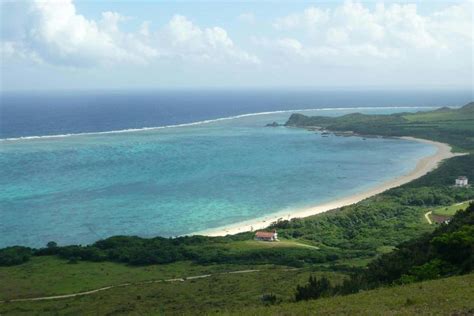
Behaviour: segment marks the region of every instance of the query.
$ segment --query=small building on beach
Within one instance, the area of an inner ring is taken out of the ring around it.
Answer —
[[[271,231],[273,232],[260,231],[256,232],[255,236],[255,240],[266,241],[278,241],[278,238],[276,230]]]
[[[464,187],[468,186],[468,178],[465,176],[459,176],[455,181],[455,186],[458,187]]]

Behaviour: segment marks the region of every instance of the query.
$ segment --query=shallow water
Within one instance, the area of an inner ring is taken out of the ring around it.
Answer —
[[[290,113],[269,113],[195,125],[125,133],[98,134],[26,140],[2,141],[0,148],[0,247],[15,245],[42,246],[52,240],[62,244],[84,244],[113,235],[172,236],[190,233],[263,216],[288,209],[316,204],[363,191],[380,183],[408,172],[415,167],[417,160],[434,152],[435,148],[429,145],[399,139],[323,136],[316,133],[294,128],[269,128],[263,126],[271,121],[285,122]],[[355,110],[304,111],[308,114],[341,115]],[[396,109],[363,110],[372,113],[389,113]]]

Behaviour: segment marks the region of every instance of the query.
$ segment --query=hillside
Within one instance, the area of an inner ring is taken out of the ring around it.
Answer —
[[[414,113],[397,113],[389,115],[368,115],[359,113],[355,113],[337,117],[330,117],[316,116],[310,117],[300,114],[292,114],[285,125],[293,127],[321,127],[333,131],[351,131],[359,134],[370,135],[393,136],[410,136],[428,139],[441,142],[448,143],[457,151],[474,151],[474,101],[458,109],[443,108],[432,111],[426,111]]]
[[[297,288],[296,300],[316,299],[329,296],[345,295],[379,287],[396,284],[405,284],[456,275],[468,274],[474,270],[474,202],[466,209],[456,213],[448,224],[442,224],[430,234],[426,234],[398,245],[396,249],[383,255],[369,263],[366,269],[351,274],[350,278],[338,285],[330,284],[329,280],[310,278],[307,284]]]
[[[295,303],[289,303],[276,306],[244,309],[237,311],[229,311],[216,314],[223,315],[329,315],[472,315],[474,311],[474,274],[460,276],[413,284],[378,289],[345,296],[334,297],[311,301]]]
[[[20,315],[41,314],[126,314],[137,315],[153,313],[190,314],[232,314],[238,309],[237,315],[303,315],[317,312],[323,314],[383,314],[390,312],[409,314],[445,314],[458,313],[462,315],[472,313],[474,306],[474,274],[469,274],[426,282],[418,281],[471,272],[474,264],[474,242],[472,230],[474,222],[474,204],[465,210],[458,212],[448,225],[441,225],[432,233],[399,245],[397,249],[382,256],[369,264],[368,268],[354,273],[350,280],[343,273],[319,272],[316,266],[298,269],[281,266],[198,265],[188,262],[135,267],[105,262],[79,262],[74,264],[49,256],[34,257],[26,263],[8,267],[0,267],[0,278],[6,283],[0,290],[0,313]],[[332,287],[329,293],[321,293],[323,298],[306,302],[294,303],[295,286],[304,285],[309,276],[328,279]],[[95,289],[100,291],[74,297],[35,301],[14,301],[20,298],[24,299],[65,294],[83,293]],[[289,243],[281,249],[303,246]],[[387,285],[391,286],[372,290],[363,290]],[[247,243],[241,247],[256,247]],[[242,310],[244,304],[248,309]],[[359,293],[346,295],[351,292]]]

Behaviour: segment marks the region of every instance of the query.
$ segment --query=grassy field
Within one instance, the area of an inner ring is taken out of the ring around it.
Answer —
[[[270,307],[251,308],[237,311],[219,312],[219,314],[242,315],[340,315],[470,315],[474,314],[474,274],[468,275],[417,283],[408,285],[377,289],[346,296],[341,296],[297,303],[288,303]]]
[[[68,294],[96,289],[101,287],[126,283],[137,283],[150,280],[163,280],[198,275],[223,273],[227,272],[252,269],[265,270],[287,269],[288,268],[269,265],[257,265],[223,264],[201,265],[182,261],[170,264],[139,266],[133,266],[110,262],[95,262],[79,261],[72,265],[66,260],[51,256],[32,257],[29,262],[19,265],[8,267],[0,267],[0,279],[3,283],[0,287],[0,300]],[[228,243],[224,245],[233,253],[252,250],[277,248],[281,249],[304,248],[318,251],[317,247],[295,241],[285,240],[278,242],[266,242],[250,240]]]
[[[465,201],[467,202],[453,204],[453,205],[445,207],[440,207],[433,210],[432,212],[434,215],[449,216],[453,216],[457,211],[466,209],[469,205],[469,201]]]
[[[282,302],[292,301],[296,284],[305,284],[310,274],[327,276],[335,283],[341,282],[345,276],[337,273],[314,272],[309,269],[297,269],[282,267],[258,266],[259,271],[247,273],[222,274],[217,271],[230,271],[229,266],[196,267],[188,264],[152,266],[135,268],[117,264],[103,263],[82,263],[71,265],[51,257],[36,258],[28,263],[18,267],[3,268],[0,278],[10,285],[10,289],[2,288],[2,297],[13,298],[13,292],[23,297],[28,296],[71,293],[83,289],[89,289],[105,285],[118,284],[128,281],[135,282],[157,278],[180,277],[187,275],[197,275],[206,272],[215,274],[206,278],[173,282],[141,284],[115,288],[86,296],[46,301],[24,302],[9,302],[0,304],[0,314],[39,314],[84,315],[121,314],[125,313],[134,315],[155,314],[198,314],[227,309],[236,310],[246,306],[264,306],[261,297],[265,294],[273,294]],[[240,269],[245,267],[231,267]],[[35,290],[30,288],[34,284]]]
[[[410,315],[414,314],[445,315],[456,313],[460,315],[468,315],[474,312],[474,274],[387,288],[382,288],[350,295],[296,303],[292,302],[294,285],[305,283],[310,272],[306,270],[295,270],[269,269],[259,273],[217,275],[204,279],[189,280],[182,282],[148,284],[117,288],[87,296],[49,301],[10,303],[0,304],[0,314],[29,315],[35,314],[48,315],[112,315],[125,314],[129,315],[206,314],[255,315],[298,315],[323,314],[378,315],[395,314]],[[274,306],[266,306],[262,299],[262,294],[275,294],[279,302]],[[331,273],[315,273],[319,276],[325,275],[330,277],[333,282],[340,282],[344,276]]]
[[[265,270],[270,269],[286,269],[286,267],[280,267],[272,265],[219,264],[201,265],[185,261],[181,261],[170,264],[135,266],[111,262],[97,262],[79,261],[73,265],[66,260],[53,256],[41,256],[32,258],[29,262],[19,265],[8,267],[0,267],[0,279],[3,283],[0,287],[0,300],[58,295],[91,290],[101,287],[126,283],[136,283],[151,280],[161,280],[186,277],[196,275],[212,274],[235,271],[253,269]],[[293,249],[303,248],[318,251],[317,247],[295,241],[287,240],[276,242],[267,242],[250,240],[230,242],[223,245],[232,253],[237,253],[255,250],[276,248],[281,249]]]
[[[51,256],[37,257],[24,264],[10,267],[0,267],[0,278],[2,285],[0,289],[0,300],[66,294],[90,290],[106,286],[131,282],[135,283],[150,280],[154,280],[178,278],[189,276],[240,270],[252,268],[244,265],[213,265],[205,266],[184,262],[162,265],[152,265],[139,267],[109,262],[79,262],[75,264],[69,264],[64,260]],[[259,269],[266,269],[270,266],[259,266]]]

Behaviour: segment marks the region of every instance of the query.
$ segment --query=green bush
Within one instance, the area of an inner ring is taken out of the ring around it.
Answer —
[[[313,276],[310,276],[307,284],[303,286],[297,286],[296,290],[295,299],[297,301],[313,299],[317,299],[324,296],[328,296],[332,293],[332,289],[331,285],[329,281],[326,277],[317,278]]]
[[[17,265],[28,261],[33,254],[32,249],[27,247],[18,246],[9,247],[0,249],[0,266],[8,266]]]

